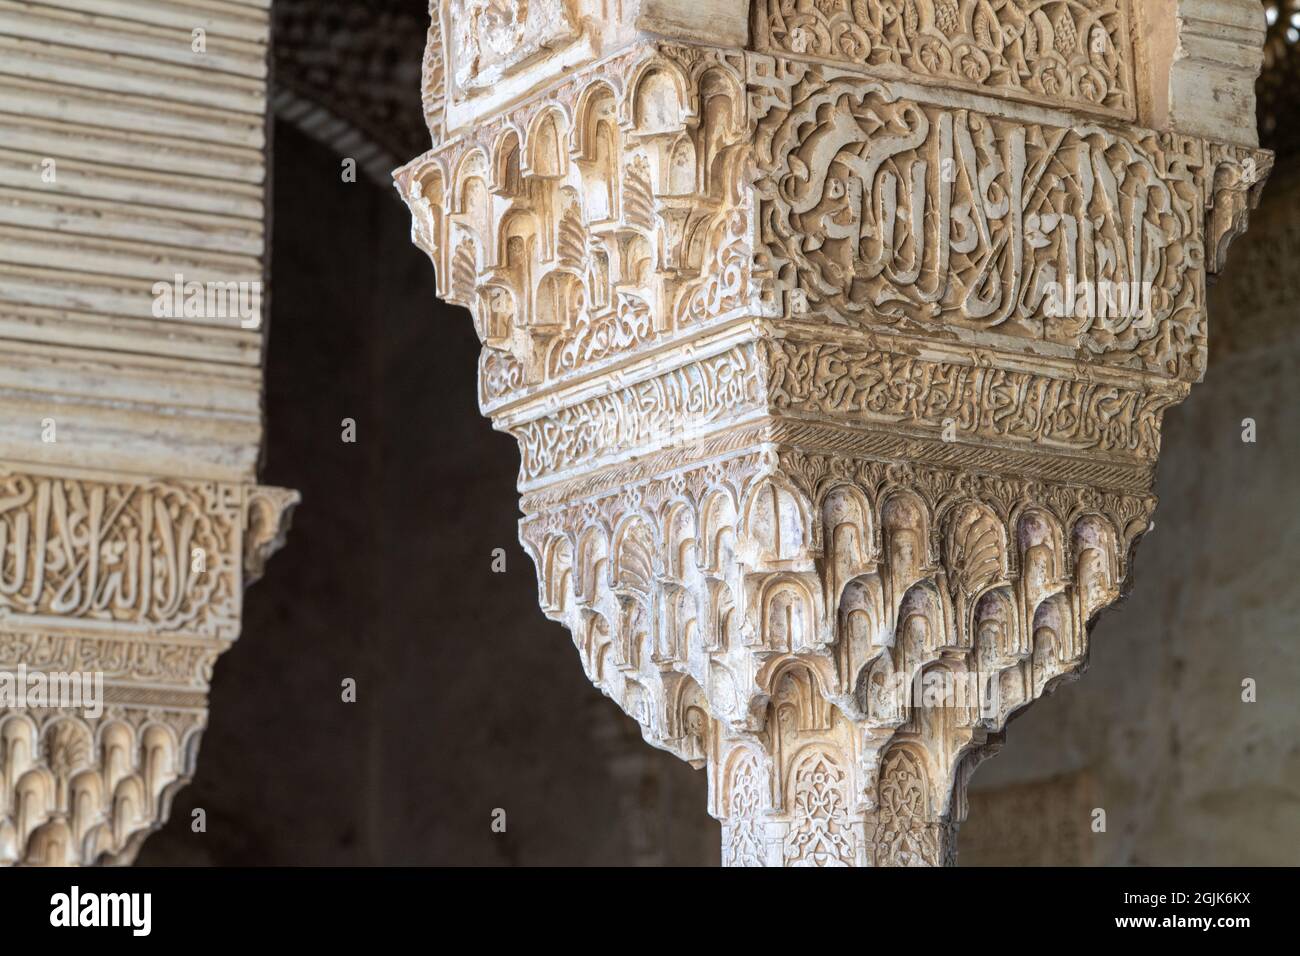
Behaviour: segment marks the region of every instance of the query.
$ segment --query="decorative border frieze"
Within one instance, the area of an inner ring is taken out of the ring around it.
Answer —
[[[161,684],[191,687],[206,690],[210,684],[214,665],[224,646],[211,642],[190,642],[173,639],[106,636],[93,634],[2,631],[0,635],[0,669],[22,666],[48,672],[99,672],[107,681],[127,681],[139,684]]]
[[[1004,451],[978,443],[991,441],[1020,446],[1037,458],[1026,467],[1068,480],[1077,473],[1107,485],[1144,486],[1159,450],[1159,426],[1164,409],[1182,399],[1186,386],[1129,379],[1127,384],[1081,377],[1067,378],[984,363],[976,353],[968,363],[923,357],[902,350],[849,344],[822,336],[821,341],[779,336],[755,329],[757,337],[705,358],[690,359],[654,377],[504,425],[521,442],[521,487],[532,490],[544,481],[561,480],[576,467],[593,468],[628,452],[677,446],[688,435],[701,439],[712,432],[728,431],[733,449],[747,441],[812,441],[817,424],[802,429],[786,415],[825,424],[820,440],[847,451],[908,454],[932,461],[934,441],[962,444],[961,452],[936,451],[940,463],[959,457],[974,467],[980,455],[991,467]],[[768,413],[765,427],[753,432],[736,431],[762,410]],[[1082,468],[1049,456],[1089,454]],[[717,454],[717,438],[698,452]],[[1000,465],[1015,469],[1013,449]],[[914,440],[928,434],[929,446]],[[1107,481],[1105,468],[1116,470]]]
[[[750,343],[678,367],[645,381],[558,410],[542,418],[511,427],[521,449],[521,484],[644,446],[670,444],[683,440],[696,430],[724,419],[730,422],[746,410],[760,411],[763,407],[763,369],[755,345]]]
[[[754,48],[760,52],[813,58],[851,65],[871,75],[915,80],[1105,115],[1135,120],[1133,61],[1127,0],[754,0]]]
[[[855,349],[835,342],[783,339],[765,342],[768,367],[767,395],[773,409],[849,416],[859,420],[951,431],[951,440],[985,439],[1034,443],[1047,450],[1116,452],[1154,461],[1159,449],[1159,427],[1163,410],[1182,398],[1181,389],[1150,390],[1076,378],[1069,379],[989,365],[927,360],[885,349]]]

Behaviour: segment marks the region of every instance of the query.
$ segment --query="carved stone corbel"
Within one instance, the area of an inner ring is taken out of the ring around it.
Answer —
[[[1000,5],[964,0],[880,3],[755,0],[743,49],[723,20],[640,21],[644,4],[448,1],[436,4],[425,78],[434,148],[395,174],[414,217],[413,238],[438,268],[445,299],[470,308],[482,342],[480,407],[521,445],[522,540],[537,564],[542,610],[568,628],[588,678],[639,722],[645,740],[709,771],[709,811],[721,821],[726,865],[932,865],[952,862],[970,774],[1001,745],[1008,717],[1083,669],[1090,625],[1127,587],[1135,544],[1150,524],[1161,418],[1203,374],[1206,356],[1205,292],[1271,163],[1251,139],[1179,127],[1184,79],[1156,97],[1158,48],[1135,49],[1128,0],[1073,6],[1036,0]],[[1214,46],[1239,92],[1252,60]],[[1166,33],[1214,22],[1203,2],[1196,17],[1163,13]]]
[[[192,777],[206,720],[208,689],[216,659],[238,636],[242,594],[286,531],[297,493],[278,488],[60,471],[0,474],[0,550],[4,555],[0,589],[0,680],[16,682],[20,675],[96,675],[103,696],[82,689],[92,706],[77,708],[33,698],[29,686],[24,707],[0,707],[0,864],[67,865],[132,862],[146,836],[166,822],[172,798]]]

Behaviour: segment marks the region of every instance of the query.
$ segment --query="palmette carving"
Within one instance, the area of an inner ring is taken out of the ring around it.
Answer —
[[[927,823],[928,809],[926,774],[922,761],[907,748],[899,747],[891,752],[882,769],[877,829],[874,836],[875,865],[934,866],[944,862],[943,855],[951,852],[954,841],[947,825]]]
[[[1135,543],[1149,526],[1162,416],[1205,371],[1205,286],[1254,203],[1271,158],[1251,147],[1132,125],[1141,107],[1127,0],[755,0],[751,51],[647,37],[633,14],[601,8],[576,29],[604,58],[585,62],[563,38],[548,55],[526,38],[501,46],[513,100],[461,80],[462,104],[445,108],[452,136],[433,123],[434,149],[395,174],[414,216],[413,237],[440,270],[445,296],[470,308],[482,343],[480,404],[521,445],[522,541],[537,565],[540,605],[567,628],[587,677],[638,722],[644,739],[709,772],[709,811],[721,821],[725,865],[951,865],[971,773],[1000,746],[1010,716],[1083,669],[1092,621],[1123,592]],[[517,27],[535,12],[519,2],[494,14]],[[701,26],[678,31],[684,41],[708,35]],[[661,18],[649,33],[677,37]]]

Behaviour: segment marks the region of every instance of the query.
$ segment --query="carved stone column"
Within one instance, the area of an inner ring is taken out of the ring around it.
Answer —
[[[910,865],[952,863],[968,777],[1001,743],[1009,716],[1084,668],[1090,623],[1126,588],[1135,543],[1150,526],[1161,417],[1205,372],[1205,287],[1241,228],[1271,159],[1254,146],[1252,88],[1264,19],[1254,0],[1166,3],[946,0],[673,0],[482,2],[434,2],[423,89],[434,148],[395,174],[448,301],[469,307],[481,340],[480,407],[521,445],[522,540],[537,562],[543,611],[568,627],[589,679],[640,723],[645,740],[709,771],[709,811],[722,822],[724,864]]]
[[[166,821],[174,795],[194,773],[214,663],[239,635],[243,592],[284,537],[296,492],[257,485],[256,469],[262,438],[262,383],[267,2],[224,0],[198,8],[182,0],[85,4],[77,0],[0,7],[0,165],[4,171],[0,197],[0,864],[130,863],[147,835]]]

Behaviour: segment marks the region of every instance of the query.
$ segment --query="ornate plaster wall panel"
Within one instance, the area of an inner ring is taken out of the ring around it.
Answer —
[[[1014,350],[1025,339],[1044,352],[1131,365],[1195,380],[1204,366],[1203,220],[1222,164],[1256,158],[1247,151],[1229,157],[1205,156],[1206,144],[1171,135],[1116,132],[1100,125],[1053,126],[1006,121],[973,110],[926,107],[859,78],[773,61],[758,64],[751,90],[771,90],[755,141],[763,201],[760,262],[794,298],[792,311],[907,330],[943,327],[970,341],[970,332]],[[1111,292],[1087,309],[1075,302],[1072,287]]]
[[[255,484],[261,432],[267,6],[265,0],[97,2],[55,0],[40,5],[0,2],[0,447],[0,671],[7,694],[0,702],[0,864],[130,863],[146,835],[165,821],[172,797],[194,772],[213,664],[239,635],[242,593],[283,538],[296,493]],[[102,679],[103,696],[94,707],[70,706],[64,699],[12,695],[26,677],[53,685],[74,675]]]
[[[456,4],[436,8],[425,70],[433,149],[395,174],[447,300],[469,307],[481,342],[480,406],[521,444],[522,541],[537,563],[542,610],[566,626],[590,681],[639,722],[645,740],[709,771],[710,811],[722,824],[724,863],[736,865],[931,865],[952,862],[970,774],[1001,745],[1008,717],[1084,668],[1090,623],[1125,590],[1133,548],[1150,523],[1162,416],[1205,372],[1207,283],[1256,198],[1272,158],[1221,122],[1190,128],[1176,121],[1185,88],[1150,69],[1156,47],[1135,42],[1128,3],[754,1],[747,41],[721,41],[691,26],[646,25],[636,4],[614,5],[574,30],[590,42],[590,63],[569,58],[573,43],[502,42],[496,63],[514,79],[488,96],[448,68],[452,34],[490,39]],[[1220,64],[1238,64],[1221,82],[1240,90],[1253,78],[1251,27],[1217,36]],[[1156,24],[1177,39],[1217,16],[1178,8]],[[540,16],[535,2],[501,5],[503,19]]]

